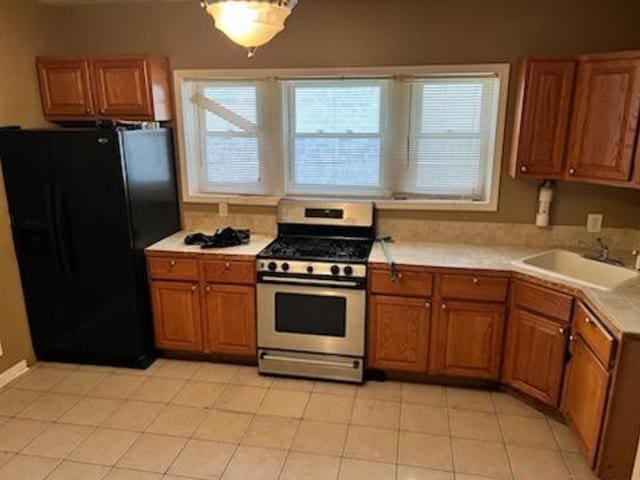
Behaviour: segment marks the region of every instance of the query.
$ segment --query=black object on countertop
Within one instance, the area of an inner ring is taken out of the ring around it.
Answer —
[[[147,246],[180,230],[171,130],[164,129],[135,131],[73,128],[50,130],[0,130],[0,161],[3,169],[12,227],[33,342],[37,356],[40,360],[83,362],[144,367],[154,359],[153,328],[144,251]]]
[[[246,229],[234,229],[230,227],[227,227],[223,229],[219,229],[212,235],[207,235],[202,233],[198,233],[189,235],[185,238],[185,244],[190,245],[199,245],[203,249],[222,248],[236,246],[249,243],[250,239],[250,230]]]

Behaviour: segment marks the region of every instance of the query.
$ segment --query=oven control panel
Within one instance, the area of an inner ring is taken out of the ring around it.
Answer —
[[[363,264],[354,264],[323,262],[315,262],[293,261],[269,259],[259,259],[257,262],[257,268],[258,272],[269,273],[274,273],[311,276],[327,276],[347,278],[366,278],[367,266]]]

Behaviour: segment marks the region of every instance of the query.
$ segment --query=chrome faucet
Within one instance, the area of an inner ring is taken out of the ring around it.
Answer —
[[[602,238],[597,238],[596,240],[595,253],[588,253],[583,255],[585,258],[601,262],[620,266],[624,266],[624,263],[616,259],[610,258],[610,251],[609,247],[605,244]]]

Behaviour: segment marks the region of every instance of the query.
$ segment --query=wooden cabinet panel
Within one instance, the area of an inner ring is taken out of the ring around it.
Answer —
[[[89,61],[78,59],[59,60],[39,58],[37,62],[43,111],[45,116],[72,117],[80,117],[91,116],[95,113],[93,109],[89,67]]]
[[[573,304],[573,297],[569,295],[536,285],[517,281],[514,281],[512,286],[514,303],[524,308],[568,323],[571,319]]]
[[[177,257],[147,257],[147,261],[149,276],[153,279],[178,280],[189,280],[198,281],[198,263],[196,259],[183,258]]]
[[[439,289],[441,298],[455,299],[474,300],[490,302],[503,302],[506,300],[509,282],[507,278],[451,274],[443,274],[440,278],[440,287]]]
[[[256,280],[255,265],[254,261],[208,260],[204,260],[205,279],[210,282],[216,282],[230,284],[255,284]]]
[[[503,381],[517,389],[549,405],[557,407],[559,402],[565,363],[568,332],[568,328],[562,324],[515,307],[510,314],[506,342]]]
[[[586,454],[591,467],[595,465],[607,401],[610,373],[599,361],[580,336],[576,336],[571,345],[571,360],[568,365],[562,402],[562,411]]]
[[[432,372],[436,374],[485,379],[498,379],[500,375],[505,319],[505,309],[502,305],[466,302],[445,302],[440,305],[434,331],[434,360]]]
[[[512,175],[522,177],[545,177],[562,176],[565,170],[565,150],[577,60],[573,58],[561,59],[529,59],[525,61],[521,78],[519,111],[516,116],[515,138],[512,155]]]
[[[370,291],[374,293],[394,295],[428,297],[432,295],[433,281],[433,276],[430,272],[420,269],[414,268],[398,267],[396,278],[391,276],[388,269],[374,269],[370,270]]]
[[[431,303],[422,299],[371,295],[369,311],[368,352],[368,363],[370,367],[403,371],[427,372],[429,349],[429,340],[431,325]]]
[[[572,124],[568,156],[568,173],[571,178],[580,179],[629,182],[632,169],[640,106],[640,56],[608,54],[602,55],[585,56],[578,69]]]
[[[157,347],[171,350],[198,351],[202,348],[200,305],[198,287],[195,283],[155,281],[151,282],[152,302],[154,318],[155,340]]]
[[[208,350],[215,353],[245,355],[256,356],[256,322],[255,299],[255,288],[251,286],[221,285],[206,285],[205,290],[207,344]]]
[[[97,108],[100,115],[108,117],[132,117],[153,119],[153,112],[150,87],[150,80],[145,58],[113,58],[107,59],[93,60],[92,64],[94,73]]]
[[[576,307],[573,319],[573,328],[575,333],[579,334],[595,354],[600,360],[605,367],[611,364],[615,350],[616,341],[613,337],[588,310],[582,303],[578,303]]]

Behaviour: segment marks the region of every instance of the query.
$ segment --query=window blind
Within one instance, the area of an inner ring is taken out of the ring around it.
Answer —
[[[317,81],[286,81],[288,109],[288,173],[287,192],[298,194],[318,194],[353,195],[376,194],[380,192],[382,171],[384,134],[383,124],[384,110],[383,106],[386,99],[385,80],[321,80]]]
[[[490,174],[494,152],[498,81],[496,77],[458,77],[414,79],[410,81],[410,104],[407,152],[403,165],[399,165],[399,176],[396,190],[401,194],[409,194],[441,198],[455,198],[473,200],[481,200],[486,197],[487,179]]]

